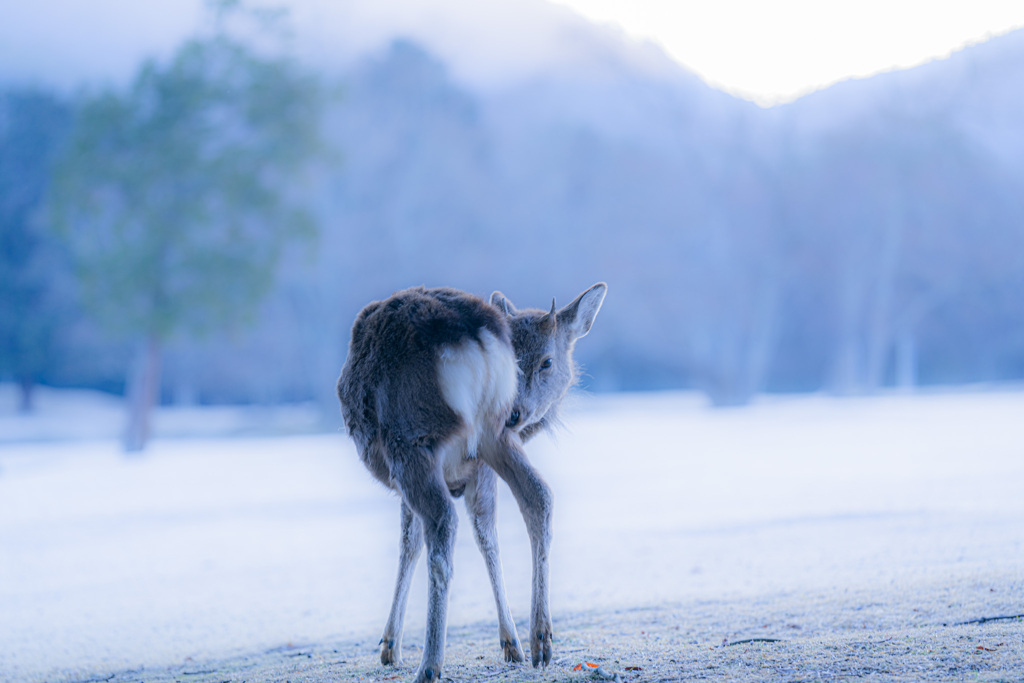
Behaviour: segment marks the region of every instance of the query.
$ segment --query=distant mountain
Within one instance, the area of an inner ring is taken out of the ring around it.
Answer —
[[[589,374],[586,386],[600,390],[695,387],[720,405],[742,404],[761,391],[869,392],[888,386],[1024,379],[1024,72],[1024,30],[913,69],[835,85],[785,106],[766,110],[713,89],[651,45],[639,44],[542,0],[501,0],[467,5],[449,0],[428,5],[402,3],[311,3],[295,15],[304,58],[341,83],[344,96],[324,117],[327,132],[342,160],[306,188],[322,225],[317,254],[292,255],[256,327],[243,334],[180,342],[166,363],[171,392],[211,401],[320,399],[334,411],[331,382],[343,362],[349,324],[362,305],[408,285],[450,285],[480,293],[501,289],[519,306],[548,306],[553,295],[562,303],[599,279],[610,284],[598,326],[577,355]],[[504,21],[523,21],[528,31],[513,31]]]
[[[346,70],[364,56],[382,51],[395,39],[413,41],[445,64],[454,83],[478,92],[515,85],[551,72],[598,73],[625,67],[632,72],[672,77],[683,69],[655,45],[630,39],[617,27],[592,23],[565,6],[546,0],[489,0],[485,3],[468,0],[413,0],[318,2],[314,0],[296,0],[290,3],[298,50],[311,63],[328,70]]]
[[[355,262],[351,307],[403,285],[452,283],[483,293],[499,286],[517,302],[541,303],[552,294],[568,295],[600,278],[611,282],[602,334],[580,351],[599,388],[698,386],[723,403],[741,402],[759,390],[829,388],[860,392],[896,382],[958,382],[1014,376],[1022,370],[1021,313],[1009,303],[1024,280],[1024,262],[1007,245],[1024,245],[1021,178],[1004,167],[1000,133],[979,123],[983,116],[1004,121],[1007,141],[1022,131],[1011,113],[1017,104],[1014,81],[997,77],[1024,64],[1010,46],[1024,33],[1007,36],[992,49],[980,46],[914,70],[839,85],[781,108],[766,110],[719,92],[645,47],[642,60],[598,31],[587,59],[580,58],[500,83],[471,88],[416,42],[401,41],[352,67],[349,99],[334,122],[340,145],[349,155],[329,218],[361,238],[354,258],[383,264],[363,275]]]
[[[898,118],[922,121],[942,119],[984,147],[987,152],[1012,166],[1020,167],[1024,162],[1024,28],[958,51],[948,58],[935,60],[918,67],[881,74],[868,78],[845,81],[772,110],[769,116],[805,135],[820,135],[850,126],[885,125],[887,119]]]

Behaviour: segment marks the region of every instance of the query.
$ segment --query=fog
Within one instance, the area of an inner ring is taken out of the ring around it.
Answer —
[[[0,672],[23,680],[82,679],[231,652],[376,634],[387,608],[397,543],[397,501],[369,479],[343,432],[335,390],[353,319],[363,306],[408,286],[453,286],[484,296],[501,289],[518,308],[563,305],[596,281],[609,283],[601,314],[575,354],[584,372],[561,435],[530,442],[530,456],[558,496],[552,569],[553,613],[850,586],[938,585],[1013,574],[1021,559],[1021,406],[1024,354],[1024,31],[1013,32],[919,67],[840,84],[769,110],[714,89],[659,50],[542,2],[297,3],[290,19],[222,3],[185,12],[177,2],[87,4],[52,0],[0,10],[0,638]],[[529,547],[515,506],[502,488],[501,531],[510,599],[520,624],[529,598]],[[459,539],[452,624],[491,619],[490,594],[468,533]],[[414,586],[408,641],[422,629],[424,586]]]
[[[826,391],[848,394],[900,387],[1018,381],[1024,376],[1024,238],[1020,158],[1024,158],[1024,98],[1014,85],[1024,66],[1024,33],[1014,32],[921,67],[845,83],[767,111],[718,91],[656,51],[544,5],[522,13],[529,51],[469,31],[474,12],[438,12],[431,22],[412,11],[401,16],[421,27],[413,38],[386,38],[387,13],[355,5],[298,7],[278,53],[300,55],[292,68],[316,78],[321,94],[305,119],[262,119],[293,140],[290,160],[262,157],[261,188],[286,213],[266,214],[246,229],[246,245],[220,253],[224,261],[273,268],[233,279],[226,269],[182,270],[172,286],[204,292],[180,322],[160,330],[160,401],[189,403],[318,402],[333,412],[332,384],[343,361],[349,323],[362,305],[409,285],[452,285],[484,296],[500,288],[519,306],[547,306],[552,296],[564,302],[599,279],[610,285],[600,333],[579,350],[591,390],[696,388],[721,404],[742,404],[761,392]],[[47,174],[64,167],[65,188],[79,172],[96,178],[83,161],[68,172],[68,147],[81,135],[84,103],[96,95],[104,57],[91,64],[69,49],[64,60],[92,73],[66,72],[89,87],[76,97],[11,81],[4,97],[4,226],[12,278],[3,304],[12,331],[1,373],[20,382],[126,391],[133,348],[156,328],[128,324],[117,294],[137,287],[104,265],[82,280],[112,224],[95,215],[88,233],[73,196],[61,205]],[[222,189],[198,177],[213,204],[191,219],[171,208],[158,215],[177,221],[177,240],[214,239],[209,221]],[[179,14],[160,38],[137,35],[167,65],[160,46],[191,20],[209,35],[214,18],[183,20]],[[125,149],[120,163],[160,170],[154,145]],[[451,45],[489,53],[494,61],[453,55]],[[51,228],[60,215],[80,223],[71,233]],[[468,76],[467,63],[494,76],[486,83]],[[113,60],[127,61],[134,50],[124,39]],[[288,228],[298,210],[308,230]],[[31,98],[52,116],[26,109]],[[18,159],[39,162],[30,175]],[[31,317],[40,329],[20,332]]]
[[[628,39],[618,28],[591,24],[565,7],[542,0],[496,0],[485,5],[465,0],[391,0],[387,2],[291,0],[279,3],[264,3],[270,7],[286,7],[296,55],[316,68],[336,73],[367,53],[386,47],[396,37],[411,38],[451,65],[455,79],[475,87],[494,87],[533,76],[554,65],[594,61],[596,51],[615,51],[620,58],[669,63],[656,49]],[[0,80],[20,84],[44,84],[69,92],[83,85],[128,81],[139,62],[148,57],[166,58],[180,42],[209,22],[201,1],[155,0],[144,5],[124,0],[85,3],[74,0],[43,0],[26,5],[11,5],[0,12]]]

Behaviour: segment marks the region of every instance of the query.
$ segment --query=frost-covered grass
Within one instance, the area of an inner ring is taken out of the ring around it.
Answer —
[[[772,615],[772,601],[789,595],[785,610],[798,611],[805,593],[838,624],[846,623],[851,593],[881,595],[874,620],[893,628],[909,614],[888,614],[884,596],[928,588],[918,607],[940,618],[982,616],[983,594],[962,614],[940,604],[953,586],[998,581],[993,609],[1024,603],[1024,584],[1013,581],[1024,561],[1024,392],[997,391],[856,399],[805,397],[765,399],[749,409],[713,410],[689,393],[579,397],[565,415],[566,430],[529,444],[530,455],[556,492],[555,537],[551,560],[553,617],[568,628],[587,620],[577,615],[669,605],[752,605],[760,620]],[[158,438],[142,457],[125,457],[115,440],[118,406],[86,396],[52,396],[35,417],[19,417],[0,399],[0,679],[43,680],[107,677],[112,672],[209,660],[298,643],[361,642],[371,667],[377,634],[387,615],[397,555],[397,501],[369,478],[342,432],[254,438],[215,438],[216,411],[195,410],[191,428],[184,418],[175,438]],[[463,517],[458,540],[449,620],[454,630],[494,619],[487,576]],[[526,627],[530,586],[528,541],[515,504],[503,489],[498,523],[510,603],[521,630]],[[413,588],[405,637],[413,660],[423,632],[426,588],[421,566]],[[492,658],[497,627],[471,639],[481,655]],[[97,429],[105,418],[110,431],[72,440],[75,421]],[[705,626],[722,639],[745,635],[726,621]],[[679,628],[698,628],[701,618],[676,611]],[[38,423],[64,424],[61,434],[38,433]],[[36,420],[37,431],[26,435],[24,421]]]
[[[122,433],[125,422],[124,407],[121,398],[100,392],[85,390],[58,390],[39,386],[34,393],[35,410],[27,414],[17,412],[18,396],[13,384],[0,383],[0,445],[11,442],[68,440],[73,439],[116,439]],[[162,407],[155,411],[152,426],[155,436],[165,438],[216,436],[276,435],[319,431],[323,430],[322,417],[312,403],[286,406],[184,406]]]

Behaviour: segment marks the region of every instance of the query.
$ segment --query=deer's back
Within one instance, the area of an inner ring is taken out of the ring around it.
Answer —
[[[379,480],[390,483],[390,455],[409,446],[429,452],[457,443],[458,456],[474,455],[478,441],[500,431],[516,391],[516,366],[508,324],[496,309],[477,297],[448,288],[428,289],[422,287],[400,291],[387,300],[370,303],[358,316],[354,324],[348,355],[338,386],[343,415],[365,463]]]

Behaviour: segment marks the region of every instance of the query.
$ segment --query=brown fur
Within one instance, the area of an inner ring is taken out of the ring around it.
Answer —
[[[476,539],[486,562],[498,611],[500,643],[507,661],[523,661],[523,652],[505,597],[494,520],[497,475],[509,485],[527,524],[533,558],[533,591],[531,603],[531,657],[534,667],[551,659],[551,628],[547,592],[552,493],[526,457],[522,443],[552,423],[560,402],[577,377],[571,355],[575,340],[587,333],[603,301],[606,286],[599,282],[561,311],[516,310],[498,291],[489,304],[472,295],[446,288],[405,290],[367,306],[354,322],[348,356],[337,387],[345,422],[365,465],[376,478],[402,496],[402,539],[399,567],[391,613],[381,643],[381,662],[399,663],[405,609],[412,570],[425,541],[428,552],[429,589],[427,635],[416,682],[441,678],[452,551],[457,520],[451,498],[464,492]]]

